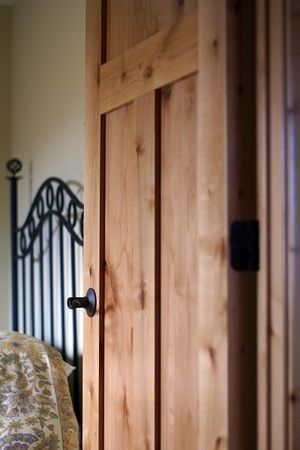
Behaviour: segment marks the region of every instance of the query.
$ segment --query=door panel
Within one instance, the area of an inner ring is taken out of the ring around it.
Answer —
[[[191,13],[197,9],[197,0],[187,0],[183,2],[177,2],[173,0],[112,0],[107,2],[107,61],[137,44],[161,30],[172,25],[186,15]]]
[[[197,77],[194,75],[162,89],[161,122],[161,237],[162,244],[161,253],[161,328],[162,332],[161,349],[161,399],[162,449],[182,449],[197,450],[198,400],[195,393],[198,377],[198,338],[197,313],[198,309],[197,280],[198,265],[197,254],[197,224],[196,213],[197,203],[196,154],[197,150],[196,139],[196,95]]]
[[[152,92],[107,115],[106,120],[106,174],[105,227],[106,231],[105,244],[105,388],[105,449],[145,449],[149,450],[154,448],[154,368],[155,324],[154,228],[155,222],[155,175],[154,171],[155,155],[155,96]]]

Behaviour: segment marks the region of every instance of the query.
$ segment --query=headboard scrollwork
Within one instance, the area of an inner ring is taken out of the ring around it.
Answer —
[[[13,330],[26,333],[46,341],[60,349],[64,358],[78,367],[79,363],[78,337],[78,319],[76,311],[68,311],[65,299],[79,295],[82,266],[83,227],[84,206],[81,201],[64,181],[56,177],[50,177],[43,182],[37,192],[27,215],[22,225],[18,225],[18,176],[23,164],[18,160],[14,159],[7,162],[7,167],[10,172],[11,202],[11,242],[12,264],[12,306]],[[75,385],[78,384],[78,370],[75,376]]]
[[[83,245],[83,204],[75,195],[67,185],[60,179],[55,177],[51,177],[44,182],[39,189],[36,195],[26,219],[23,225],[17,229],[18,257],[20,258],[28,255],[35,241],[38,237],[45,222],[52,216],[56,216],[60,224],[65,227],[74,241],[81,246]]]

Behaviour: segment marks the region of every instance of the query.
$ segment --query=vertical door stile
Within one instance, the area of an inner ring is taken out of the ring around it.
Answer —
[[[104,450],[103,443],[103,421],[102,417],[103,411],[101,397],[103,377],[101,375],[101,351],[100,334],[103,327],[101,309],[104,300],[100,298],[101,289],[100,264],[100,219],[101,215],[100,194],[100,174],[101,170],[100,139],[100,119],[98,111],[99,67],[101,59],[101,0],[87,0],[86,7],[86,109],[85,136],[86,147],[85,166],[85,179],[84,202],[85,206],[84,227],[85,242],[84,247],[84,289],[94,288],[97,294],[98,302],[96,314],[92,319],[85,315],[84,324],[83,393],[83,450]]]
[[[227,210],[227,121],[226,56],[227,52],[226,15],[226,4],[217,0],[206,2],[199,2],[198,42],[199,56],[198,82],[199,88],[197,105],[198,109],[197,130],[198,141],[197,164],[197,193],[198,197],[197,208],[198,234],[198,288],[199,372],[198,376],[199,434],[198,448],[210,450],[215,449],[228,449],[228,348],[227,311],[228,307]]]

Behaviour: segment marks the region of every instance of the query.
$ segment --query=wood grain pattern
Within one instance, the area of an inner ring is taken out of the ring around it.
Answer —
[[[129,102],[138,97],[197,71],[198,64],[197,41],[197,13],[193,13],[182,19],[174,25],[159,32],[143,41],[101,66],[100,77],[100,84],[99,109],[100,113],[105,113]]]
[[[198,278],[198,314],[199,348],[198,359],[199,367],[198,382],[199,422],[199,437],[198,446],[199,450],[228,450],[228,351],[227,347],[228,335],[227,325],[228,295],[227,279],[228,275],[227,242],[227,178],[226,174],[227,160],[227,76],[226,57],[227,53],[226,38],[226,4],[217,0],[199,2],[199,52],[198,89],[197,156],[197,186],[196,191],[198,196],[197,209],[198,234],[197,247],[199,255]]]
[[[270,284],[271,318],[271,444],[272,450],[281,450],[287,448],[287,400],[288,396],[287,389],[287,371],[288,367],[287,352],[287,303],[286,242],[286,169],[285,165],[286,159],[286,140],[285,131],[286,124],[285,101],[285,50],[284,19],[285,15],[284,8],[285,2],[281,0],[272,0],[270,11],[270,34],[268,38],[270,42],[270,53],[269,58],[270,70],[269,74],[270,90],[269,104],[270,168],[270,264],[271,277]]]
[[[99,374],[100,366],[100,316],[99,312],[100,274],[100,151],[100,119],[98,113],[98,68],[100,61],[100,20],[101,0],[87,0],[86,9],[86,94],[86,111],[85,134],[86,145],[85,154],[85,177],[84,200],[85,207],[84,222],[84,286],[86,290],[91,287],[95,289],[98,297],[98,306],[96,316],[92,319],[85,315],[84,324],[83,375],[83,450],[95,450],[102,449],[103,435],[100,404],[101,382]]]
[[[154,181],[157,176],[154,172],[154,141],[158,139],[154,129],[154,118],[159,128],[159,116],[154,117],[154,103],[155,93],[152,92],[107,115],[107,164],[106,227],[110,234],[106,238],[106,294],[105,421],[105,448],[121,450],[123,448],[151,449],[160,447],[159,434],[159,416],[154,418],[154,407],[160,407],[156,404],[160,382],[157,362],[154,352],[159,324],[154,323],[154,317],[160,318],[153,306],[158,301],[154,297],[154,235],[155,221],[154,212],[157,207],[154,203],[155,186]],[[141,42],[160,30],[172,24],[186,13],[192,12],[197,4],[197,0],[189,0],[182,6],[178,6],[171,0],[162,3],[157,1],[145,2],[110,0],[107,5],[107,56],[109,60]],[[119,232],[120,218],[126,219],[126,226]],[[117,294],[118,306],[109,306]],[[142,93],[135,91],[135,98]],[[148,154],[152,145],[153,155]]]
[[[174,47],[181,53],[180,66],[198,63],[198,89],[195,75],[162,89],[162,171],[162,289],[162,380],[155,376],[155,357],[157,324],[155,320],[155,234],[157,230],[155,196],[155,143],[156,133],[155,88],[168,81],[183,77],[182,72],[151,86],[151,92],[139,97],[144,91],[135,89],[128,102],[120,89],[120,98],[113,108],[120,107],[106,115],[105,254],[105,348],[104,448],[108,450],[152,450],[161,446],[155,437],[159,410],[155,411],[156,384],[162,383],[162,436],[161,449],[166,450],[178,449],[223,450],[228,448],[228,433],[227,276],[227,181],[226,172],[227,156],[226,5],[214,0],[200,3],[198,16],[193,15],[178,21],[187,11],[194,11],[195,0],[186,1],[187,9],[168,0],[164,5],[157,1],[145,2],[113,0],[107,4],[107,56],[112,68],[117,61],[125,62],[125,56],[156,42],[159,36],[167,36],[166,26],[173,26],[172,37],[183,24],[188,34],[198,27],[199,56],[187,63],[181,45],[186,45],[187,39],[178,39]],[[96,152],[89,153],[90,171],[100,170]],[[100,97],[107,90],[101,72]],[[111,107],[101,110],[103,102],[97,97],[98,111],[111,111]],[[116,65],[112,73],[124,74]],[[147,73],[150,80],[154,75],[152,67]],[[96,167],[92,166],[92,157],[96,157]],[[99,449],[95,439],[93,450]],[[174,69],[168,63],[165,70]],[[153,54],[157,57],[158,45]]]
[[[154,172],[155,140],[155,94],[151,93],[112,113],[107,116],[106,216],[106,280],[105,315],[105,448],[112,450],[142,449],[149,450],[154,449],[154,357],[155,331],[154,264],[155,176]]]
[[[266,1],[262,1],[258,3],[257,14],[257,77],[257,152],[258,158],[257,162],[258,184],[258,215],[260,223],[260,270],[258,274],[258,313],[257,317],[258,337],[258,356],[257,369],[258,389],[257,398],[258,450],[270,449],[270,419],[269,376],[270,370],[269,349],[269,286],[268,241],[269,219],[267,198],[268,194],[268,180],[267,127],[266,115],[267,107],[267,77],[266,30]]]
[[[197,202],[196,189],[196,76],[192,76],[176,83],[162,90],[162,116],[161,173],[162,177],[161,186],[162,197],[161,202],[161,237],[162,241],[161,264],[161,323],[162,331],[161,354],[162,384],[161,423],[162,431],[161,449],[179,450],[184,449],[198,450],[198,401],[197,397],[198,363],[198,327],[197,316],[198,298],[197,294],[198,256],[197,248],[198,228],[196,217]]]
[[[300,235],[299,231],[300,217],[300,185],[299,180],[300,156],[300,116],[299,112],[300,98],[300,4],[299,0],[294,0],[288,3],[287,20],[288,46],[288,78],[287,82],[288,98],[288,132],[287,136],[288,140],[288,155],[287,159],[288,169],[289,196],[288,203],[289,227],[288,239],[289,259],[288,267],[289,275],[289,339],[290,345],[289,358],[290,356],[289,365],[290,369],[289,378],[289,449],[294,450],[300,446],[300,429],[298,425],[300,420],[300,406],[299,397],[297,394],[300,390],[300,362],[299,358],[300,350],[299,334],[300,312],[300,302],[298,301],[300,289],[300,255],[298,250],[300,246]]]
[[[287,262],[286,207],[287,202],[286,167],[285,76],[285,49],[284,2],[280,0],[269,2],[262,2],[258,9],[258,30],[259,34],[257,74],[258,96],[258,130],[259,212],[261,224],[261,271],[259,275],[258,347],[259,351],[258,358],[258,432],[259,450],[267,448],[274,450],[287,449],[288,441],[288,334],[287,330],[288,320]]]
[[[198,1],[194,0],[177,1],[171,0],[110,0],[108,3],[107,26],[108,31],[107,50],[108,60],[117,56],[158,32],[173,25],[185,16],[196,10]]]

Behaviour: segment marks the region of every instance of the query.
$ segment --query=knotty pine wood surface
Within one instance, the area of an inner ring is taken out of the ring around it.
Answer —
[[[227,326],[228,294],[227,211],[228,185],[227,174],[228,128],[227,105],[227,61],[226,4],[217,0],[199,2],[198,44],[199,58],[197,108],[198,108],[197,125],[197,190],[198,200],[197,205],[199,272],[198,279],[198,328],[199,332],[198,383],[199,418],[198,425],[198,448],[202,450],[228,450],[228,330]]]
[[[199,3],[199,59],[198,89],[195,75],[162,88],[161,110],[154,92],[138,98],[106,115],[105,220],[105,316],[104,402],[97,381],[88,386],[95,410],[89,409],[92,420],[98,416],[101,428],[101,409],[104,405],[104,450],[139,450],[160,449],[160,431],[163,450],[179,449],[185,446],[202,450],[228,449],[227,272],[227,182],[226,173],[227,155],[226,52],[226,6],[214,0]],[[179,20],[196,9],[198,2],[148,1],[141,9],[139,1],[113,1],[107,3],[106,50],[108,61]],[[161,320],[161,351],[157,346],[157,305],[154,293],[158,291],[155,270],[157,260],[157,222],[158,205],[161,213],[161,270],[167,274],[161,285],[161,312],[165,320]],[[96,171],[101,175],[101,157],[96,136],[94,150],[88,154],[88,166],[95,177],[91,184],[98,182]],[[156,170],[163,170],[162,179],[165,188],[160,199],[156,197],[158,179]],[[154,159],[161,144],[162,168]],[[158,405],[157,386],[162,382],[162,402]],[[94,46],[93,63],[99,60],[100,47]],[[172,223],[168,208],[173,204],[176,223]],[[162,379],[156,367],[161,353]],[[92,215],[88,221],[91,225],[98,226],[97,218]],[[93,337],[100,340],[102,321]],[[95,188],[97,209],[100,195],[98,184]],[[98,449],[96,430],[93,446],[88,448]],[[188,173],[191,178],[183,180],[177,177]],[[186,151],[191,157],[191,161],[183,161]],[[186,302],[182,302],[183,290],[187,291]],[[97,123],[91,106],[93,124]],[[93,374],[97,376],[97,368],[91,367]],[[99,360],[100,383],[102,368]]]
[[[162,242],[161,257],[161,372],[162,377],[161,384],[162,399],[161,408],[161,448],[176,450],[186,449],[198,450],[198,398],[197,394],[198,372],[198,300],[197,284],[198,274],[198,253],[196,244],[198,239],[198,226],[196,218],[197,202],[196,155],[197,151],[196,134],[197,119],[196,114],[197,86],[197,77],[194,75],[170,85],[162,90],[162,119],[161,174],[162,178],[161,221],[161,238]]]
[[[198,16],[196,12],[185,17],[172,26],[164,29],[133,47],[101,66],[100,75],[101,87],[99,101],[99,113],[106,113],[129,102],[135,98],[159,88],[166,84],[177,80],[197,71],[198,65],[198,57],[197,28]]]
[[[106,261],[105,308],[105,448],[113,450],[129,449],[154,450],[154,390],[155,386],[154,365],[155,328],[154,265],[154,237],[155,206],[154,187],[155,97],[153,92],[107,115],[106,148],[107,153],[106,174],[106,240],[105,257]]]

